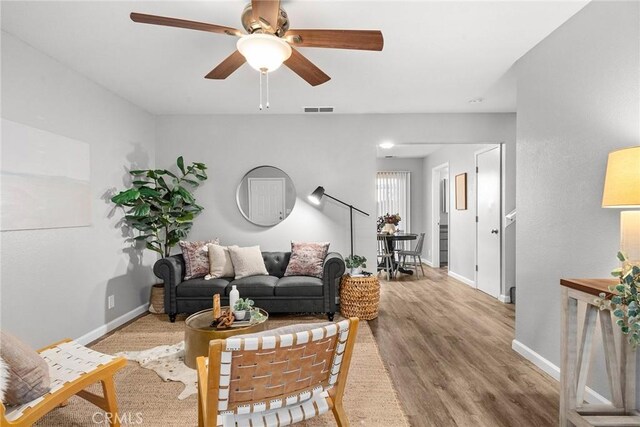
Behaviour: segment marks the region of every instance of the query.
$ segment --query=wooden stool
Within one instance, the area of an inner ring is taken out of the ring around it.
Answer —
[[[622,335],[618,327],[614,324],[610,310],[598,310],[595,300],[601,292],[611,295],[608,286],[619,281],[602,279],[561,279],[562,297],[561,362],[560,418],[558,424],[562,427],[573,425],[581,427],[586,426],[640,426],[640,418],[636,410],[635,387],[636,353],[629,343],[627,335]],[[612,398],[612,405],[600,405],[586,404],[584,400],[590,357],[594,342],[593,337],[598,317],[600,322],[606,366]],[[583,326],[579,337],[578,332],[578,302],[584,302],[586,306]],[[615,335],[619,337],[620,351],[616,348]]]
[[[375,319],[378,315],[380,292],[380,286],[378,278],[375,276],[353,277],[349,275],[342,276],[340,288],[340,311],[342,315],[347,318],[352,317],[357,317],[362,320],[370,320]]]

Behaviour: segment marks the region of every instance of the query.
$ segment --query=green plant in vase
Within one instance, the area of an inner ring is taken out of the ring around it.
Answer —
[[[621,329],[622,333],[628,336],[629,343],[635,348],[640,344],[640,298],[638,294],[638,288],[640,288],[640,266],[632,265],[623,252],[618,252],[618,258],[622,263],[622,267],[616,269],[611,272],[613,276],[619,278],[619,283],[615,285],[610,285],[609,290],[614,294],[609,297],[605,293],[601,293],[595,301],[601,310],[609,309],[617,319],[616,323]]]
[[[233,308],[234,317],[238,320],[244,320],[247,315],[247,312],[251,313],[253,309],[254,301],[250,299],[246,298],[239,298],[236,302]]]
[[[350,274],[352,275],[361,274],[363,268],[366,268],[366,263],[367,259],[363,256],[358,255],[354,254],[346,257],[344,259],[346,267],[350,269]]]
[[[134,241],[144,241],[147,249],[154,251],[165,257],[169,256],[172,247],[187,236],[192,227],[194,219],[204,208],[197,204],[192,191],[207,179],[206,164],[195,162],[185,167],[183,156],[179,156],[176,163],[179,172],[175,173],[165,169],[131,170],[132,179],[131,187],[120,192],[111,198],[112,202],[125,209],[124,221],[130,226],[139,232]]]

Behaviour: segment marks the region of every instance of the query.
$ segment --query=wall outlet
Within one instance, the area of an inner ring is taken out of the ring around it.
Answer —
[[[114,295],[109,295],[108,298],[108,309],[113,309],[115,306],[115,299]]]

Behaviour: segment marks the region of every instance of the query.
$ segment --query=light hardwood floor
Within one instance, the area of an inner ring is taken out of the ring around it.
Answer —
[[[559,384],[512,350],[511,343],[514,337],[515,310],[513,305],[501,303],[485,294],[447,276],[446,270],[425,267],[426,275],[418,280],[410,276],[391,281],[381,281],[381,304],[379,317],[370,324],[379,346],[381,354],[398,392],[399,398],[413,426],[554,426],[558,424]]]

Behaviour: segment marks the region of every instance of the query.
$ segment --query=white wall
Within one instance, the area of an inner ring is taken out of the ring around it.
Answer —
[[[424,184],[423,163],[422,158],[377,158],[377,171],[399,171],[410,172],[410,230],[407,230],[406,225],[401,222],[398,228],[415,233],[425,232],[424,228]]]
[[[596,1],[589,4],[522,58],[517,65],[518,88],[517,147],[517,206],[518,308],[516,312],[516,339],[558,367],[560,362],[560,279],[567,277],[609,277],[609,271],[617,265],[615,256],[619,246],[619,210],[601,208],[602,189],[608,153],[614,149],[640,144],[640,2],[604,2]],[[594,372],[593,384],[600,393],[607,395],[602,364]]]
[[[77,338],[148,302],[150,285],[153,281],[150,267],[155,258],[147,253],[142,260],[140,252],[131,250],[124,241],[123,232],[117,223],[121,215],[110,216],[112,205],[106,201],[105,193],[115,186],[121,188],[126,180],[126,168],[133,163],[138,167],[153,167],[155,155],[155,118],[12,36],[2,31],[2,117],[13,121],[89,143],[91,160],[92,225],[88,227],[1,232],[1,322],[3,328],[21,337],[35,347],[67,337]],[[106,298],[115,294],[115,308],[107,311]]]

